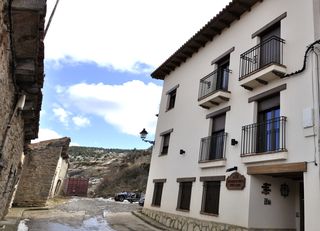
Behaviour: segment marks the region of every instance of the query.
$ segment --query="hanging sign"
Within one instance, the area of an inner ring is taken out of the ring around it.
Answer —
[[[226,182],[226,186],[228,190],[243,190],[245,187],[246,178],[244,176],[237,172],[235,172],[228,176]]]

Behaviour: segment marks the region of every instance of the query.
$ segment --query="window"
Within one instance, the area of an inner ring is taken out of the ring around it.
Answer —
[[[220,181],[206,181],[205,183],[204,181],[203,196],[203,203],[202,212],[210,214],[215,214],[216,216],[219,212],[219,207],[220,187]]]
[[[221,181],[225,180],[225,176],[215,176],[211,177],[200,177],[200,181],[204,182],[203,183],[203,193],[202,202],[201,213],[212,215],[218,215],[219,213],[219,209],[220,189]]]
[[[257,153],[273,151],[277,151],[280,147],[280,95],[279,93],[275,95],[267,98],[258,102],[258,127],[257,148]]]
[[[160,136],[162,136],[162,142],[160,155],[165,155],[167,154],[169,149],[170,135],[173,130],[174,129],[171,129],[161,133]]]
[[[158,180],[154,180],[154,189],[152,202],[152,206],[159,206],[160,208],[161,202],[163,188],[163,186],[166,181],[166,179],[160,179]]]
[[[174,108],[176,97],[176,95],[177,89],[172,90],[169,94],[168,92],[168,98],[169,96],[168,101],[168,105],[167,110],[169,110],[173,108]]]
[[[230,72],[229,67],[230,54],[229,54],[217,62],[217,82],[216,89],[219,89],[227,91],[228,90],[228,86],[229,72]]]
[[[188,211],[190,210],[190,205],[192,188],[192,184],[195,180],[195,178],[179,178],[178,177],[177,182],[179,182],[179,190],[177,206],[177,210],[181,210]]]
[[[210,147],[209,160],[211,160],[222,159],[224,154],[225,140],[225,121],[226,115],[225,113],[216,117],[212,118],[212,126],[210,143]]]
[[[261,47],[260,50],[260,67],[262,67],[270,63],[280,63],[280,22],[279,22],[268,28],[260,34],[259,33]]]

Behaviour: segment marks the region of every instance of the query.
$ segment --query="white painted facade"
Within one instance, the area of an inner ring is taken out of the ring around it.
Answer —
[[[268,174],[254,175],[247,175],[247,168],[253,166],[298,163],[306,162],[307,171],[303,172],[305,227],[304,231],[320,231],[319,209],[320,205],[319,110],[319,64],[315,52],[320,56],[320,51],[308,52],[306,69],[302,73],[285,78],[275,78],[266,85],[262,84],[250,91],[240,86],[244,81],[239,81],[240,55],[260,43],[259,36],[252,38],[252,34],[259,30],[278,17],[286,12],[286,17],[280,20],[281,26],[281,38],[285,40],[283,48],[283,69],[287,75],[302,68],[306,47],[320,38],[320,0],[265,0],[256,4],[216,37],[169,74],[165,76],[158,120],[146,195],[145,208],[172,214],[220,223],[231,224],[250,229],[269,229],[300,230],[299,182],[282,176],[276,178]],[[257,102],[248,102],[248,99],[275,88],[286,83],[286,89],[280,91],[280,115],[287,117],[285,137],[287,151],[241,157],[241,137],[242,126],[257,123]],[[230,53],[230,69],[228,89],[230,93],[230,100],[207,109],[198,106],[199,80],[216,69],[210,62],[220,56],[233,46],[235,50]],[[226,169],[238,166],[238,172],[246,177],[245,189],[232,191],[227,189],[225,181],[221,181],[219,211],[217,216],[200,214],[204,182],[200,182],[200,176],[230,176]],[[199,163],[200,139],[211,135],[211,119],[205,116],[229,106],[230,110],[226,112],[225,132],[227,133],[225,160]],[[179,187],[176,178],[197,177],[193,183],[189,212],[176,210]],[[151,206],[153,196],[155,179],[166,179],[162,192],[161,207]],[[168,154],[160,155],[162,143],[162,132],[173,129],[171,133]],[[168,91],[178,85],[174,108],[167,110]],[[288,184],[290,190],[288,198],[280,195],[280,185],[284,183]],[[261,193],[261,185],[266,182],[271,183],[271,192],[268,196]],[[271,205],[264,205],[264,198],[271,199]],[[231,138],[238,141],[238,145],[231,145]],[[264,69],[255,74],[261,76]],[[181,148],[186,154],[179,154]]]
[[[63,189],[64,181],[66,178],[69,165],[68,159],[64,158],[61,155],[58,161],[57,166],[54,177],[51,189],[49,194],[49,198],[52,198],[60,194]]]

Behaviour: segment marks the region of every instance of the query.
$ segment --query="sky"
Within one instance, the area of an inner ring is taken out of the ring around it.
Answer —
[[[67,136],[72,140],[71,145],[92,147],[140,149],[148,148],[150,144],[142,141],[139,136],[140,131],[144,128],[149,132],[147,139],[153,140],[156,126],[162,89],[162,81],[151,78],[150,74],[222,9],[229,1],[225,0],[98,0],[60,0],[45,39],[45,81],[43,90],[44,94],[40,119],[39,137],[35,142]],[[47,0],[47,19],[49,18],[56,0]]]

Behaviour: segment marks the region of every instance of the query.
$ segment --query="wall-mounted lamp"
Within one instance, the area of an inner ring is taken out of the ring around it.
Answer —
[[[233,146],[239,143],[238,142],[236,139],[235,139],[231,139],[231,145]]]
[[[238,170],[237,166],[232,167],[234,168],[229,168],[225,171],[227,172],[236,171]]]
[[[147,135],[148,133],[145,129],[144,127],[143,129],[140,133],[140,136],[143,141],[151,144],[154,145],[155,142],[150,140],[146,140]]]
[[[281,196],[286,197],[290,196],[289,195],[290,189],[289,191],[289,186],[285,183],[283,184],[281,184],[280,189]]]
[[[186,153],[185,150],[181,149],[180,150],[180,155],[182,155]]]

